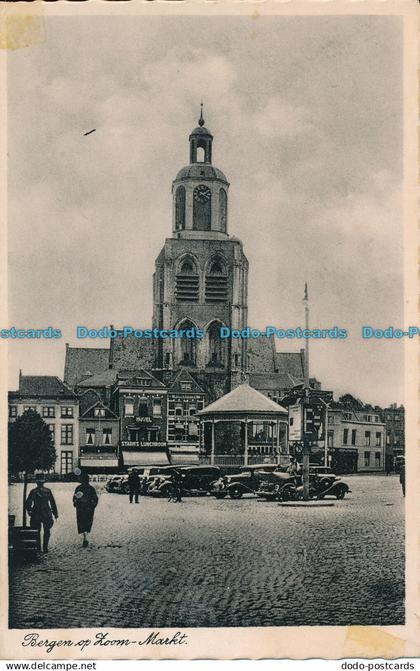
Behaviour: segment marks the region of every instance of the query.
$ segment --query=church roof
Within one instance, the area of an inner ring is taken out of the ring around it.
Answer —
[[[218,179],[227,183],[228,185],[228,180],[222,171],[209,164],[201,163],[193,163],[188,166],[186,166],[179,171],[176,177],[176,180],[189,179],[187,178],[204,179]]]
[[[248,368],[251,373],[274,373],[276,369],[275,362],[276,354],[274,336],[261,336],[261,337],[249,340],[247,352],[248,356]]]
[[[64,382],[70,386],[74,386],[86,377],[94,375],[108,369],[109,365],[109,348],[86,348],[66,346],[66,350],[64,374]]]
[[[299,384],[300,380],[297,380],[289,374],[277,373],[249,373],[249,380],[250,386],[258,390],[275,391],[282,391],[290,389]]]
[[[299,352],[276,352],[275,357],[275,362],[277,371],[282,374],[290,375],[294,378],[300,380],[304,379],[304,349]]]
[[[118,371],[123,370],[150,369],[154,368],[155,362],[155,358],[152,339],[140,339],[129,336],[125,338],[121,336],[110,340],[110,364],[114,370]]]
[[[274,414],[278,415],[288,413],[283,407],[269,399],[261,393],[251,387],[247,384],[242,384],[227,394],[197,413],[198,416],[225,414]]]

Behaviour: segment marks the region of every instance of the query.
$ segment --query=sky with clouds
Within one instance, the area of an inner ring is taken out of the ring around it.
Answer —
[[[45,43],[8,53],[9,157],[9,324],[24,327],[56,326],[64,331],[61,342],[13,342],[9,347],[9,388],[16,388],[19,367],[26,373],[63,375],[65,342],[83,344],[75,338],[76,326],[131,325],[147,327],[151,324],[153,264],[165,238],[171,235],[171,183],[179,169],[188,163],[188,135],[197,122],[200,98],[204,99],[206,124],[214,136],[213,161],[229,178],[229,233],[242,239],[249,262],[249,323],[254,326],[277,325],[291,328],[303,324],[303,283],[309,283],[312,326],[348,328],[348,341],[311,341],[311,373],[339,394],[348,391],[378,405],[403,401],[403,345],[399,342],[363,342],[361,325],[403,326],[403,307],[401,191],[402,175],[402,26],[399,18],[379,16],[351,17],[101,17],[47,17]],[[278,340],[279,350],[292,351],[304,345]]]

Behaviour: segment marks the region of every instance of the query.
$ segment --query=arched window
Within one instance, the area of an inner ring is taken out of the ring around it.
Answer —
[[[227,195],[226,191],[222,188],[219,192],[219,221],[220,229],[224,232],[226,232],[227,226]]]
[[[220,329],[223,325],[219,322],[213,322],[210,326],[207,333],[209,358],[206,366],[220,368],[226,366],[226,349],[227,343],[226,339],[221,339],[220,334]]]
[[[193,229],[196,230],[206,231],[211,230],[211,190],[206,184],[200,184],[193,190]]]
[[[228,288],[226,268],[224,262],[221,258],[217,257],[209,264],[206,275],[205,282],[205,301],[211,303],[222,302],[226,302],[228,297]]]
[[[187,256],[180,264],[176,277],[175,286],[175,294],[177,302],[198,302],[199,296],[199,278],[195,263],[193,259]]]
[[[176,365],[191,366],[196,366],[196,351],[197,339],[186,336],[185,332],[194,329],[196,330],[194,323],[187,319],[186,319],[177,327],[178,331],[183,330],[184,332],[183,337],[180,337],[174,340],[175,344],[175,357]]]
[[[185,225],[185,210],[186,192],[184,186],[179,186],[176,191],[175,202],[175,226],[176,230],[180,230],[184,229]]]

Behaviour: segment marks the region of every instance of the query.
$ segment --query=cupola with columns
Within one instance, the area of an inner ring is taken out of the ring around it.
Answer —
[[[211,133],[204,125],[203,108],[201,103],[201,111],[198,125],[191,133],[189,137],[190,151],[190,164],[179,171],[173,183],[172,189],[173,199],[173,236],[179,238],[212,239],[222,239],[227,237],[228,194],[229,184],[226,177],[222,171],[212,165],[212,151],[213,137]]]

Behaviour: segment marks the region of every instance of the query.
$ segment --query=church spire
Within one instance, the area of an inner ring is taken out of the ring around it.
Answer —
[[[200,117],[198,122],[200,127],[203,127],[205,122],[203,116],[203,102],[201,99],[200,108]]]

